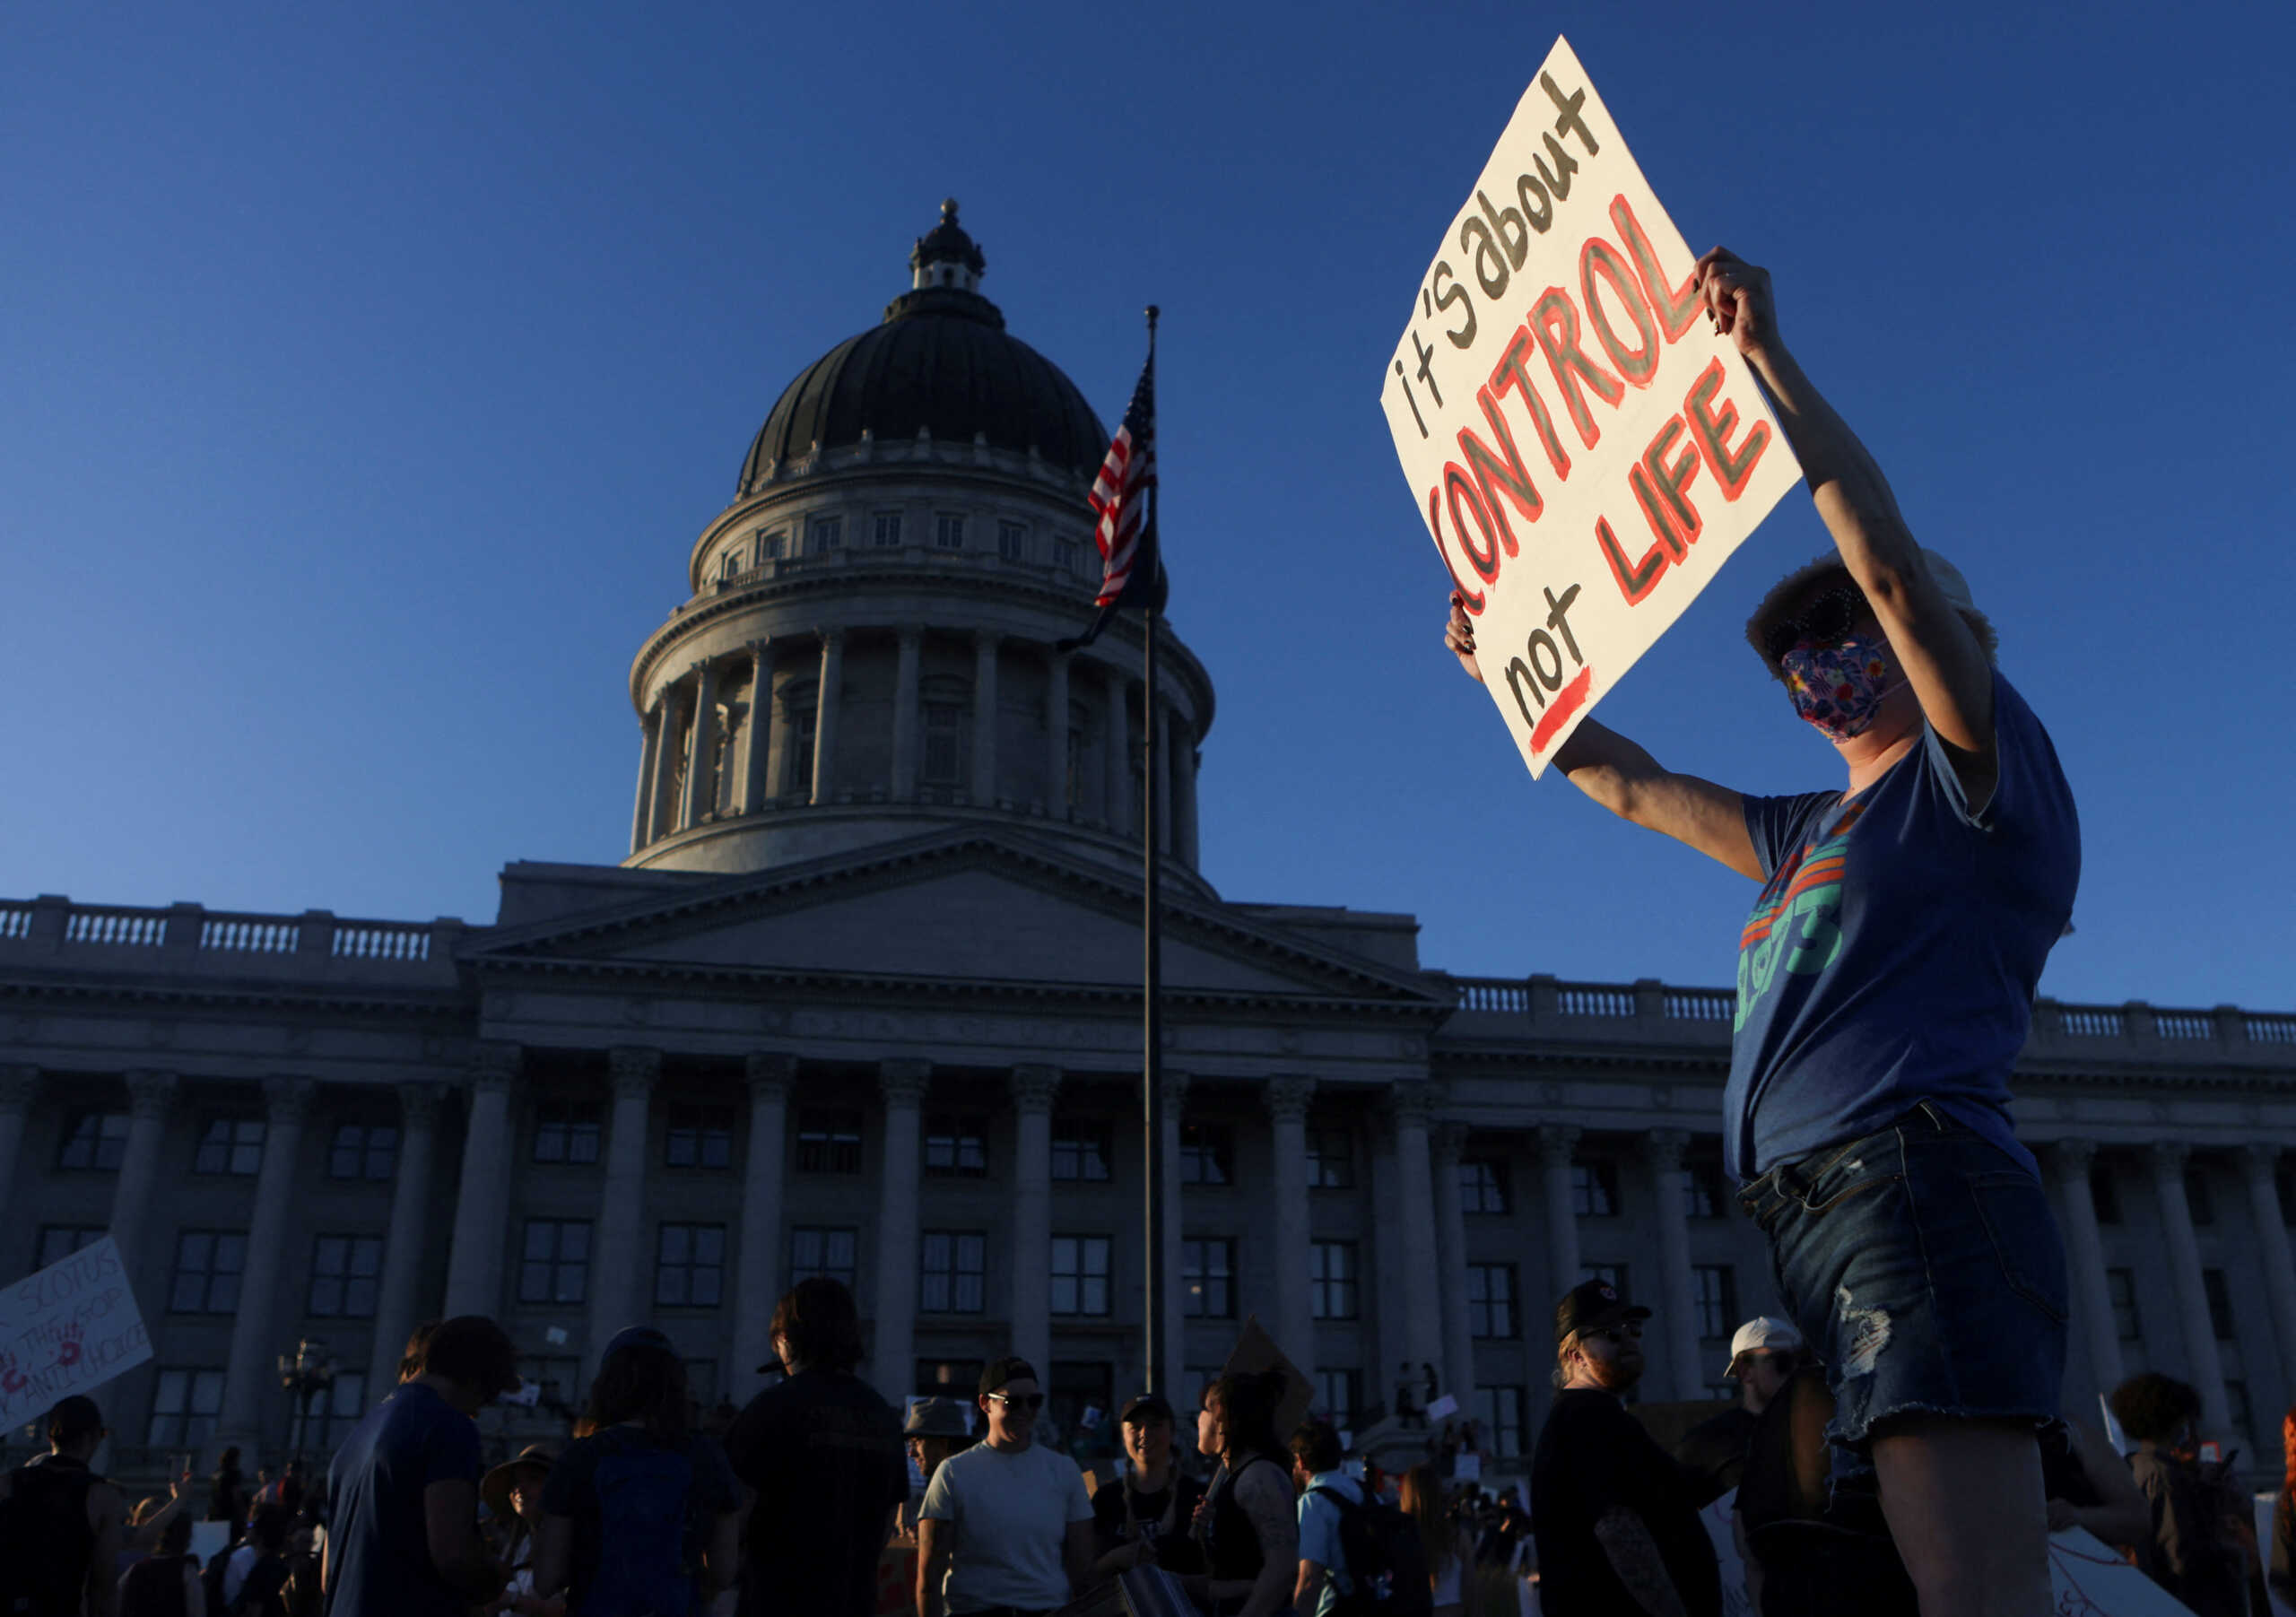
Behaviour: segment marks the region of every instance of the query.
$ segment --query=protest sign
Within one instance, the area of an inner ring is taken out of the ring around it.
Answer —
[[[66,1395],[86,1393],[153,1356],[149,1335],[130,1290],[114,1240],[109,1235],[0,1292],[0,1430],[37,1418]]]
[[[1478,668],[1535,778],[1588,711],[1674,622],[1800,474],[1747,364],[1703,317],[1690,274],[1696,260],[1658,202],[1568,43],[1558,39],[1450,226],[1415,295],[1410,319],[1383,381],[1382,404],[1414,500],[1474,625]]]

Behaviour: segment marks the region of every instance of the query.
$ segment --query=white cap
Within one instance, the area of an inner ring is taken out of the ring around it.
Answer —
[[[1751,1352],[1764,1351],[1799,1351],[1805,1344],[1804,1335],[1793,1324],[1773,1317],[1763,1316],[1750,1320],[1739,1326],[1731,1342],[1731,1359],[1724,1376],[1735,1377],[1741,1358]]]

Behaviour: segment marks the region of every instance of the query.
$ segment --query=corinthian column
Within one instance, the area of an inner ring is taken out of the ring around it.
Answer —
[[[2251,1142],[2243,1148],[2242,1163],[2257,1241],[2257,1256],[2263,1270],[2265,1289],[2274,1324],[2274,1334],[2282,1361],[2283,1381],[2296,1387],[2296,1266],[2292,1265],[2291,1244],[2278,1195],[2277,1173],[2283,1148],[2274,1143]]]
[[[745,815],[761,813],[770,794],[768,769],[772,735],[772,691],[776,649],[769,640],[752,642],[752,676],[747,737],[744,750],[744,781],[741,809]]]
[[[1023,1064],[1010,1070],[1010,1090],[1017,1117],[1013,1210],[1012,1306],[1012,1352],[1028,1360],[1043,1375],[1049,1376],[1050,1329],[1050,1115],[1062,1075],[1058,1066]]]
[[[1404,1265],[1401,1288],[1405,1306],[1405,1344],[1413,1369],[1440,1361],[1443,1357],[1435,1207],[1428,1137],[1434,1098],[1426,1081],[1404,1081],[1392,1085],[1388,1092],[1399,1181],[1398,1220],[1401,1229]]]
[[[733,1337],[735,1361],[727,1379],[729,1387],[750,1387],[756,1368],[770,1356],[770,1318],[778,1300],[787,1110],[797,1064],[792,1055],[762,1052],[749,1055],[746,1065],[751,1106],[748,1153],[745,1162]]]
[[[816,698],[814,745],[811,802],[818,806],[833,801],[839,717],[842,682],[842,661],[845,631],[838,627],[821,631],[821,651]]]
[[[1105,706],[1103,759],[1105,804],[1104,817],[1111,831],[1121,835],[1128,831],[1135,821],[1136,806],[1131,803],[1130,751],[1126,676],[1114,665],[1103,665],[1101,672]]]
[[[1261,1093],[1272,1126],[1272,1203],[1266,1213],[1274,1268],[1274,1331],[1278,1344],[1295,1364],[1313,1371],[1317,1360],[1309,1280],[1310,1230],[1305,1121],[1315,1089],[1315,1079],[1302,1075],[1281,1075],[1267,1081]]]
[[[522,1062],[523,1049],[516,1044],[489,1043],[479,1046],[470,1077],[465,1140],[442,1316],[498,1315],[500,1308],[512,1146],[509,1118],[512,1089]]]
[[[652,1094],[660,1076],[662,1056],[658,1049],[626,1046],[608,1051],[613,1099],[605,1155],[605,1174],[593,1245],[596,1270],[589,1304],[588,1331],[592,1351],[598,1351],[618,1330],[639,1320],[650,1310],[639,1284],[645,1265],[643,1248],[646,1229],[645,1182]]]
[[[1046,711],[1048,739],[1046,813],[1055,821],[1069,818],[1068,785],[1070,716],[1069,711],[1070,658],[1067,653],[1054,651],[1048,655]]]
[[[435,1082],[410,1082],[398,1085],[401,1111],[400,1147],[378,1295],[367,1390],[370,1404],[395,1386],[404,1343],[418,1318],[416,1296],[430,1191],[438,1116],[444,1087]]]
[[[1658,1129],[1645,1135],[1645,1155],[1653,1187],[1659,1248],[1661,1291],[1657,1311],[1677,1399],[1692,1400],[1707,1395],[1699,1361],[1700,1337],[1684,1205],[1679,1178],[1690,1137],[1685,1130]]]
[[[300,1140],[315,1084],[308,1079],[274,1079],[266,1082],[267,1117],[237,1313],[231,1328],[223,1399],[213,1441],[216,1450],[232,1442],[251,1449],[261,1440],[263,1395],[274,1386],[272,1361],[278,1347],[274,1325],[283,1250],[289,1239],[291,1205]]]
[[[2185,1335],[2193,1384],[2201,1395],[2205,1425],[2221,1433],[2229,1427],[2229,1402],[2184,1178],[2190,1148],[2181,1141],[2153,1142],[2150,1154],[2153,1184],[2168,1248],[2172,1284]]]
[[[129,1129],[116,1181],[109,1228],[132,1282],[145,1276],[148,1236],[144,1225],[170,1110],[178,1088],[178,1076],[171,1073],[140,1071],[125,1075],[130,1100]],[[154,1295],[147,1285],[143,1295]]]
[[[2116,1317],[2113,1312],[2090,1176],[2098,1147],[2092,1140],[2058,1141],[2049,1153],[2062,1214],[2074,1295],[2079,1305],[2076,1317],[2084,1319],[2092,1369],[2100,1390],[2108,1393],[2118,1386],[2124,1375]]]
[[[919,1060],[891,1060],[879,1063],[879,1081],[885,1105],[884,1146],[876,1244],[874,1341],[871,1359],[873,1382],[887,1400],[898,1403],[913,1390],[915,1321],[919,1282],[918,1180],[921,1170],[921,1106],[929,1087],[932,1064]]]
[[[1472,1411],[1474,1382],[1474,1356],[1467,1296],[1467,1263],[1459,1177],[1467,1129],[1462,1123],[1448,1122],[1437,1126],[1432,1135],[1434,1208],[1438,1242],[1444,1375],[1447,1387],[1465,1410]]]
[[[637,785],[631,850],[633,855],[640,850],[650,839],[649,811],[652,804],[661,735],[666,710],[658,701],[653,709],[641,717],[641,764]]]
[[[1536,1128],[1545,1216],[1550,1308],[1580,1280],[1582,1265],[1571,1181],[1573,1161],[1581,1132],[1577,1126],[1547,1124]]]
[[[696,692],[681,828],[689,829],[700,825],[713,813],[716,806],[714,754],[716,750],[718,670],[716,663],[698,660],[692,666]]]
[[[668,686],[662,691],[657,701],[657,737],[650,752],[652,769],[648,813],[648,842],[665,838],[678,830],[674,761],[679,754],[687,701],[678,686]]]
[[[974,634],[975,663],[970,769],[970,800],[975,806],[993,806],[997,799],[998,664],[1000,638],[993,632],[983,630]]]
[[[28,1111],[39,1091],[40,1070],[35,1065],[13,1064],[0,1067],[0,1217],[4,1217],[8,1208]]]
[[[905,625],[898,630],[892,733],[892,763],[891,798],[897,802],[911,801],[917,796],[920,745],[920,700],[919,675],[922,629]]]

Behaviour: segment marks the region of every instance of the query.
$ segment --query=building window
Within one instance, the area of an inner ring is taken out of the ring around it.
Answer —
[[[50,1267],[109,1233],[106,1227],[45,1225],[39,1229],[32,1273]]]
[[[802,688],[802,695],[785,698],[783,795],[806,798],[811,794],[818,717],[812,684]]]
[[[1110,1437],[1115,1407],[1113,1365],[1107,1361],[1051,1361],[1046,1413],[1061,1432],[1084,1435],[1087,1411],[1097,1411],[1093,1430]]]
[[[724,1169],[730,1167],[734,1114],[724,1108],[687,1106],[671,1106],[665,1140],[665,1166],[674,1169]]]
[[[721,1302],[725,1249],[725,1225],[714,1223],[663,1223],[658,1230],[655,1298],[657,1307],[716,1308]]]
[[[787,547],[787,533],[786,529],[760,530],[755,540],[755,553],[758,565],[761,566],[769,561],[783,559]]]
[[[346,1439],[366,1413],[365,1374],[361,1370],[339,1370],[330,1386],[320,1390],[312,1400],[304,1442],[322,1453],[331,1453]]]
[[[927,700],[924,706],[924,740],[921,778],[927,785],[952,787],[961,784],[967,722],[966,708],[957,702]]]
[[[1110,1238],[1095,1236],[1056,1236],[1052,1242],[1051,1313],[1056,1316],[1105,1317],[1109,1314]]]
[[[584,1387],[579,1376],[579,1360],[572,1356],[522,1356],[517,1362],[522,1380],[538,1387],[538,1406],[552,1413],[564,1412],[570,1420],[573,1406],[583,1396]]]
[[[2118,1340],[2125,1342],[2138,1342],[2142,1338],[2141,1319],[2133,1270],[2126,1268],[2110,1268],[2106,1271],[2110,1305]]]
[[[833,1279],[850,1290],[855,1286],[857,1231],[851,1228],[796,1227],[791,1234],[789,1284],[815,1277]]]
[[[1074,1121],[1055,1121],[1052,1130],[1051,1151],[1051,1177],[1054,1180],[1107,1182],[1111,1177],[1112,1144],[1110,1132],[1105,1125]]]
[[[1466,1269],[1466,1290],[1471,1338],[1481,1340],[1514,1340],[1519,1334],[1517,1311],[1516,1271],[1511,1264],[1469,1264]]]
[[[873,518],[873,539],[875,546],[881,548],[897,548],[902,543],[902,517],[899,511],[876,512]]]
[[[226,1372],[221,1368],[162,1367],[158,1370],[146,1432],[147,1447],[156,1449],[197,1449],[213,1431],[221,1409]]]
[[[81,1111],[73,1117],[60,1142],[57,1163],[58,1169],[87,1169],[116,1172],[123,1157],[130,1120],[126,1113]]]
[[[1573,1212],[1578,1218],[1605,1218],[1617,1216],[1619,1198],[1615,1166],[1607,1162],[1573,1163],[1571,1170]]]
[[[987,1176],[985,1129],[979,1118],[940,1114],[928,1119],[924,1143],[924,1167],[930,1176],[976,1178]]]
[[[1354,1186],[1351,1135],[1344,1128],[1309,1128],[1305,1132],[1308,1158],[1308,1184],[1310,1188],[1346,1189]]]
[[[2205,1170],[2197,1167],[2187,1167],[2184,1173],[2184,1185],[2191,1221],[2196,1227],[2214,1224],[2215,1215],[2208,1181]]]
[[[1074,540],[1056,539],[1053,543],[1053,564],[1057,570],[1065,574],[1074,574],[1077,571],[1078,546]]]
[[[1318,1411],[1337,1429],[1344,1430],[1350,1429],[1361,1404],[1361,1371],[1355,1369],[1319,1368],[1315,1371]]]
[[[1628,1288],[1629,1266],[1622,1264],[1587,1264],[1582,1266],[1581,1280],[1596,1280],[1606,1282],[1623,1299],[1631,1299],[1631,1294]]]
[[[800,1115],[798,1138],[798,1169],[806,1172],[857,1175],[861,1172],[861,1120],[857,1114],[813,1111]]]
[[[1188,1317],[1222,1319],[1234,1317],[1232,1282],[1234,1244],[1231,1239],[1198,1239],[1182,1241],[1182,1275],[1184,1293],[1184,1315]]]
[[[1692,1271],[1692,1290],[1701,1341],[1725,1341],[1732,1336],[1735,1329],[1737,1311],[1734,1272],[1729,1265],[1694,1265]]]
[[[375,1315],[382,1244],[378,1237],[321,1236],[315,1243],[306,1311],[312,1317],[371,1318]]]
[[[741,549],[735,545],[724,552],[720,560],[719,578],[721,581],[729,581],[740,575],[743,570]]]
[[[2201,1274],[2214,1337],[2220,1341],[2233,1341],[2236,1335],[2231,1300],[2226,1275],[2222,1269],[2206,1268]]]
[[[187,1230],[179,1232],[170,1290],[170,1312],[189,1314],[231,1314],[238,1308],[241,1277],[246,1258],[247,1239],[243,1231]]]
[[[921,1236],[919,1309],[934,1313],[979,1314],[985,1311],[985,1234],[975,1231],[926,1230]]]
[[[198,1174],[254,1176],[260,1170],[265,1125],[261,1117],[216,1117],[207,1119],[195,1153],[194,1171]]]
[[[1207,1125],[1184,1125],[1181,1129],[1181,1183],[1202,1186],[1228,1186],[1234,1182],[1234,1156],[1232,1131],[1225,1126]]]
[[[531,1160],[539,1164],[596,1165],[600,1158],[602,1131],[599,1108],[593,1103],[545,1103],[538,1106]]]
[[[1683,1215],[1689,1219],[1714,1219],[1722,1216],[1723,1201],[1718,1168],[1710,1164],[1694,1164],[1680,1170]]]
[[[1002,560],[1024,563],[1028,559],[1027,530],[1023,525],[1014,522],[999,522],[999,553]]]
[[[1486,1159],[1465,1159],[1457,1163],[1458,1181],[1463,1213],[1501,1215],[1509,1211],[1508,1184],[1503,1162]]]
[[[334,1131],[329,1152],[329,1175],[332,1178],[388,1181],[396,1176],[400,1133],[396,1126],[350,1123],[339,1125]]]
[[[2091,1193],[2096,1221],[2101,1225],[2118,1225],[2122,1221],[2114,1179],[2109,1168],[2100,1161],[2092,1167],[2089,1178]]]
[[[961,514],[942,513],[936,516],[935,543],[936,548],[946,550],[961,550],[964,544],[965,518]]]
[[[1353,1242],[1320,1241],[1311,1243],[1309,1256],[1312,1317],[1320,1320],[1344,1320],[1357,1318],[1358,1308],[1357,1290],[1358,1274],[1356,1248]]]
[[[588,1221],[528,1219],[525,1224],[519,1283],[519,1301],[530,1303],[580,1304],[585,1299],[592,1227]]]
[[[810,553],[819,555],[838,550],[842,545],[842,517],[836,516],[815,517],[810,525],[808,547]]]
[[[1502,1385],[1480,1387],[1475,1389],[1476,1408],[1492,1456],[1501,1459],[1518,1458],[1527,1451],[1523,1387]]]

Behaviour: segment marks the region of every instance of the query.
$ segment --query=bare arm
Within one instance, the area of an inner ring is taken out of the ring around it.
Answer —
[[[2075,1456],[2100,1500],[2095,1506],[2077,1507],[2054,1498],[2048,1502],[2048,1526],[2053,1532],[2078,1526],[2111,1546],[2132,1545],[2151,1536],[2152,1509],[2125,1464],[2112,1449],[2107,1438],[2092,1423],[2075,1419],[2068,1421]]]
[[[1687,1617],[1687,1612],[1647,1525],[1631,1509],[1621,1505],[1605,1513],[1596,1524],[1595,1533],[1618,1578],[1648,1617]]]
[[[427,1552],[439,1576],[455,1588],[476,1600],[490,1599],[501,1589],[496,1564],[479,1532],[476,1520],[477,1488],[474,1481],[432,1481],[423,1491]]]
[[[1312,1615],[1315,1612],[1327,1572],[1323,1563],[1303,1560],[1298,1563],[1298,1577],[1292,1601],[1294,1613]]]
[[[87,1501],[95,1539],[86,1585],[86,1617],[116,1617],[118,1599],[117,1578],[125,1536],[124,1503],[117,1491],[108,1484],[100,1484],[88,1491]]]
[[[952,1547],[947,1523],[926,1517],[918,1523],[919,1544],[916,1608],[918,1617],[944,1617],[943,1585]]]
[[[1262,1568],[1238,1617],[1268,1617],[1283,1609],[1296,1572],[1298,1541],[1295,1498],[1289,1477],[1273,1464],[1250,1466],[1238,1475],[1233,1485],[1236,1499],[1254,1527],[1263,1559]]]

